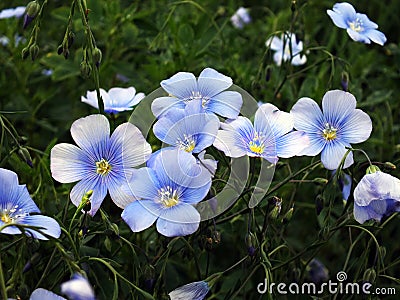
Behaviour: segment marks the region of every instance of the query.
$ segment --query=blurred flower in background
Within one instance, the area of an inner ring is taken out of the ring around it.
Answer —
[[[251,18],[249,14],[249,10],[245,8],[241,7],[233,14],[230,20],[231,20],[232,24],[235,28],[242,29],[244,26],[245,25],[251,22]]]
[[[340,28],[345,29],[350,37],[355,41],[370,44],[372,41],[378,44],[383,46],[387,39],[385,35],[381,32],[377,30],[378,26],[377,24],[369,20],[368,16],[364,14],[357,13],[352,5],[348,3],[345,2],[341,3],[337,3],[333,6],[333,10],[327,10],[327,13],[330,17],[335,25]]]
[[[282,34],[281,38],[274,36],[268,39],[265,44],[268,47],[275,52],[273,58],[276,64],[280,66],[282,62],[290,61],[293,66],[302,65],[306,63],[307,59],[305,55],[299,55],[303,50],[303,42],[301,41],[297,42],[295,34],[289,32],[285,32],[287,33]]]
[[[4,9],[1,11],[0,12],[0,19],[12,18],[13,17],[19,18],[23,16],[25,12],[26,8],[25,6],[19,6],[19,7]]]
[[[100,95],[103,100],[104,106],[104,111],[109,114],[113,113],[115,114],[124,111],[132,110],[134,106],[138,104],[146,95],[143,93],[136,93],[136,89],[133,87],[124,88],[114,87],[116,88],[111,88],[107,93],[104,89],[100,88]],[[92,91],[87,91],[86,97],[82,96],[81,101],[90,105],[98,109],[98,101],[97,94],[96,90]]]
[[[69,297],[69,299],[74,300],[94,300],[95,298],[94,292],[92,287],[87,279],[78,273],[75,273],[70,280],[61,284],[61,292]]]
[[[313,283],[318,284],[328,281],[329,277],[329,272],[328,270],[322,262],[316,258],[313,258],[308,265],[306,269],[308,273],[307,276]]]

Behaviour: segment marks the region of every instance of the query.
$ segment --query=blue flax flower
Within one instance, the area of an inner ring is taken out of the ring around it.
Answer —
[[[206,112],[214,113],[227,118],[236,118],[240,111],[243,102],[241,94],[235,91],[224,91],[234,84],[231,78],[222,74],[211,68],[206,68],[201,73],[198,79],[191,73],[185,72],[180,72],[174,75],[170,78],[161,82],[161,86],[170,96],[156,98],[153,102],[151,107],[153,114],[157,117],[165,113],[170,109],[174,107],[179,108],[184,108],[186,104],[192,100],[201,100],[202,105]]]
[[[185,300],[189,299],[194,300],[203,300],[206,296],[210,289],[208,283],[204,281],[200,281],[196,282],[193,282],[182,286],[177,288],[169,293],[168,296],[169,294],[171,300]]]
[[[58,295],[52,292],[42,288],[38,288],[33,291],[29,299],[30,300],[66,300],[65,298]]]
[[[332,170],[337,169],[346,152],[346,147],[351,147],[350,143],[360,143],[368,139],[372,130],[372,123],[370,117],[364,112],[356,108],[356,99],[352,94],[339,90],[333,90],[326,93],[323,98],[322,103],[323,113],[315,101],[306,97],[299,99],[293,107],[290,113],[294,116],[294,127],[298,130],[306,132],[310,140],[310,146],[303,150],[301,155],[315,156],[322,152],[321,156],[321,160],[326,169]],[[347,156],[343,168],[346,168],[353,164],[353,156],[351,152]]]
[[[125,111],[132,110],[134,105],[135,106],[145,97],[144,93],[137,93],[134,87],[123,88],[115,87],[116,88],[111,88],[107,93],[104,89],[100,89],[100,94],[104,104],[104,111],[109,114],[113,113],[116,114],[120,112]],[[98,109],[98,100],[96,91],[87,91],[86,97],[82,96],[81,101],[90,105]]]
[[[400,210],[400,180],[392,175],[379,171],[369,174],[367,174],[363,177],[355,188],[354,193],[354,209],[353,211],[355,220],[361,224],[369,220],[373,219],[379,222],[383,216],[389,215]]]
[[[266,42],[266,46],[270,48],[271,50],[275,51],[273,58],[276,64],[280,66],[282,62],[290,61],[293,66],[302,65],[306,63],[307,59],[305,55],[300,55],[303,50],[303,42],[301,41],[297,42],[295,34],[288,32],[284,34],[283,33],[281,38],[275,37],[269,38]]]
[[[174,108],[170,110],[159,119],[153,126],[153,131],[156,137],[165,143],[188,152],[198,153],[213,144],[219,128],[220,124],[218,117],[215,115],[204,112],[200,100],[194,100],[186,105],[185,109]]]
[[[93,289],[88,280],[84,277],[78,273],[75,273],[70,280],[61,284],[61,292],[66,295],[67,295],[69,299],[74,300],[95,300],[95,297]]]
[[[147,163],[147,167],[139,169],[134,171],[131,179],[125,187],[126,192],[131,194],[136,200],[129,204],[122,213],[122,217],[129,226],[133,232],[139,232],[149,227],[157,220],[157,231],[167,237],[188,235],[196,231],[198,228],[200,220],[200,215],[193,205],[201,201],[207,194],[211,185],[211,174],[204,168],[199,165],[194,157],[188,152],[177,149],[166,148],[161,151],[154,153]]]
[[[244,26],[245,25],[251,22],[251,18],[249,14],[248,9],[244,8],[245,7],[240,7],[234,14],[230,19],[232,24],[235,28],[242,29]]]
[[[19,185],[17,175],[13,172],[9,170],[0,168],[0,232],[6,234],[21,234],[21,230],[17,227],[10,224],[36,226],[42,232],[52,237],[57,238],[61,235],[61,231],[59,224],[52,218],[43,215],[39,215],[40,211],[36,204],[31,198],[25,185]],[[26,234],[37,239],[46,240],[49,239],[37,231],[30,228],[24,228]],[[11,226],[2,227],[7,225]]]
[[[278,157],[286,158],[294,156],[308,146],[308,139],[305,133],[297,131],[293,131],[293,117],[288,113],[280,111],[278,108],[271,104],[267,103],[260,106],[256,112],[253,126],[250,120],[244,117],[239,117],[235,120],[222,123],[216,139],[214,142],[214,146],[225,153],[228,157],[241,157],[246,155],[253,157],[261,157],[274,164],[278,161]]]
[[[327,10],[327,13],[337,27],[347,30],[348,35],[355,41],[370,44],[372,41],[378,44],[383,46],[387,39],[383,33],[377,30],[378,26],[377,24],[369,20],[369,19],[365,14],[357,13],[352,5],[348,3],[344,2],[342,3],[337,3],[333,6],[333,10]]]
[[[0,11],[0,19],[10,18],[14,17],[19,18],[24,15],[26,8],[25,6],[17,6],[19,7],[3,9],[4,10]]]
[[[71,125],[71,136],[79,147],[71,144],[64,143],[54,146],[51,152],[51,170],[53,178],[62,183],[70,183],[80,181],[71,189],[70,198],[77,207],[81,203],[82,197],[90,190],[94,190],[91,199],[91,209],[88,213],[93,216],[98,210],[108,191],[114,203],[122,208],[132,200],[121,190],[121,185],[129,178],[132,171],[135,167],[145,162],[151,153],[151,146],[147,143],[139,129],[130,123],[125,123],[118,126],[110,137],[110,127],[107,118],[102,115],[90,115],[90,116],[78,119]]]

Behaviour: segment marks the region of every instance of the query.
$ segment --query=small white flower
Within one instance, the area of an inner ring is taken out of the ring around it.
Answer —
[[[284,34],[283,33],[281,39],[275,36],[270,38],[266,41],[266,46],[275,52],[273,57],[275,62],[279,67],[281,65],[282,61],[286,61],[291,60],[291,65],[301,65],[306,63],[307,59],[305,55],[299,55],[303,50],[303,41],[296,42],[295,34],[288,32]]]
[[[15,17],[20,18],[25,12],[26,7],[24,6],[21,6],[13,8],[8,8],[1,11],[0,12],[0,19],[3,19]]]
[[[247,24],[251,22],[251,18],[249,14],[248,9],[241,7],[240,7],[231,18],[232,25],[236,28],[241,29],[243,28],[245,24]]]

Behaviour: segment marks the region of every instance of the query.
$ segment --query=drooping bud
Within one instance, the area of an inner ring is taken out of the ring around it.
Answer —
[[[269,82],[271,77],[271,69],[272,69],[270,65],[268,65],[265,69],[265,78],[266,82]]]
[[[296,0],[292,0],[291,5],[291,11],[294,12],[295,12],[296,8]]]
[[[67,42],[68,46],[68,48],[71,48],[72,44],[73,45],[75,38],[75,34],[71,31],[69,31],[68,36]]]
[[[97,68],[98,68],[101,62],[102,58],[102,53],[100,49],[96,47],[93,51],[93,59]]]
[[[247,247],[247,251],[249,255],[249,256],[253,257],[255,255],[256,251],[256,247],[257,241],[256,237],[253,232],[248,232],[245,237],[245,242]]]
[[[284,223],[288,223],[291,219],[293,215],[294,209],[294,207],[291,207],[286,213],[283,218],[282,221]]]
[[[270,217],[273,219],[277,219],[281,211],[282,199],[281,199],[277,197],[273,197],[272,203],[273,202],[275,206],[274,207],[271,211],[270,213]]]
[[[33,62],[36,59],[39,53],[39,46],[36,44],[34,44],[29,47],[29,53],[32,60]]]
[[[91,74],[92,69],[90,65],[85,61],[83,61],[82,63],[81,61],[80,68],[81,76],[85,78],[89,78]]]
[[[23,60],[25,60],[29,55],[29,49],[30,48],[26,47],[22,49],[21,55]]]
[[[63,53],[63,45],[59,45],[57,49],[57,54],[60,55]]]
[[[144,269],[143,275],[144,277],[144,284],[147,290],[150,291],[153,289],[156,281],[156,279],[155,281],[156,271],[153,265],[146,265]]]
[[[396,165],[390,162],[386,162],[385,161],[384,166],[386,169],[394,170],[396,169]]]
[[[367,269],[366,269],[363,276],[363,280],[370,283],[374,283],[376,279],[376,272],[374,268],[369,268]]]
[[[20,147],[18,151],[18,154],[32,169],[33,167],[32,159],[28,150],[24,147]]]
[[[328,183],[328,179],[324,178],[314,178],[313,181],[314,183],[318,183],[319,184],[324,185]]]
[[[345,71],[343,71],[341,77],[341,81],[342,89],[347,92],[348,90],[349,76],[347,72]]]
[[[23,25],[23,29],[26,29],[28,25],[32,22],[40,10],[40,6],[38,2],[36,1],[32,1],[28,3],[26,7]]]

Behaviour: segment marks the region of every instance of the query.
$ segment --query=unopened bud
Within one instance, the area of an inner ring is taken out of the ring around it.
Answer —
[[[67,42],[68,46],[69,49],[72,45],[73,45],[75,37],[75,34],[71,31],[69,31],[68,36]]]
[[[22,49],[21,55],[23,60],[27,58],[29,55],[29,49],[30,48],[26,47]]]
[[[247,247],[247,251],[249,255],[251,257],[255,255],[256,251],[257,239],[255,235],[251,232],[250,232],[246,234],[245,238],[245,242]]]
[[[343,71],[341,77],[341,81],[342,89],[347,92],[348,90],[349,76],[347,72],[345,71]]]
[[[34,61],[37,57],[39,53],[39,46],[36,44],[34,44],[29,47],[29,51],[32,61]]]
[[[389,169],[394,170],[396,169],[396,165],[392,164],[394,163],[389,162],[385,162],[384,165],[385,168]]]
[[[93,59],[97,68],[98,68],[101,62],[102,58],[102,54],[101,50],[96,47],[93,51]]]
[[[292,206],[286,213],[283,218],[282,221],[284,223],[288,223],[291,219],[293,215],[294,209]]]
[[[265,78],[266,82],[269,82],[271,77],[271,67],[269,64],[265,69]]]
[[[18,154],[32,169],[33,167],[32,159],[28,150],[24,147],[20,147],[18,151]]]
[[[147,265],[144,267],[144,271],[143,273],[145,286],[147,290],[152,290],[154,287],[155,283],[156,271],[153,265]]]
[[[317,196],[315,200],[315,205],[317,217],[320,214],[324,206],[324,200],[322,196],[321,195],[317,195]]]
[[[371,283],[375,282],[376,278],[376,272],[374,268],[370,268],[366,269],[363,276],[363,280],[367,282]]]
[[[60,55],[63,53],[63,45],[59,45],[57,49],[57,54]]]
[[[375,173],[379,171],[380,171],[379,167],[375,166],[376,165],[372,165],[368,167],[366,171],[366,174],[370,174]]]
[[[291,11],[294,12],[295,12],[296,8],[296,0],[292,0],[291,5]]]
[[[23,28],[24,29],[31,23],[36,16],[40,10],[40,6],[38,2],[36,1],[32,1],[28,3],[26,7],[24,19]]]
[[[328,183],[328,179],[324,178],[315,178],[314,177],[313,182],[316,183],[324,185]]]
[[[92,69],[90,65],[85,61],[83,61],[82,63],[81,61],[80,68],[81,76],[85,78],[89,78],[91,74]]]

